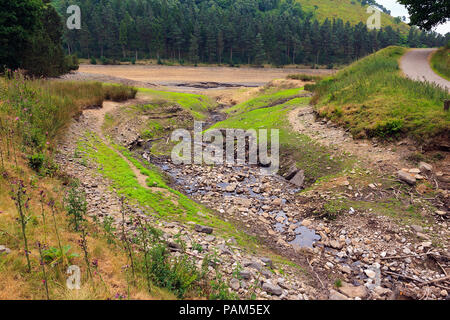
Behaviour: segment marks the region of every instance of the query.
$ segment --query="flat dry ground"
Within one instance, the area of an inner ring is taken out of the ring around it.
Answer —
[[[242,68],[220,67],[201,67],[167,66],[152,65],[148,66],[136,65],[119,65],[115,66],[91,65],[80,65],[79,72],[101,75],[105,75],[137,81],[146,82],[162,85],[196,82],[213,82],[244,85],[252,86],[255,85],[262,85],[274,79],[283,78],[292,73],[323,74],[330,74],[332,70],[324,70],[285,68]]]

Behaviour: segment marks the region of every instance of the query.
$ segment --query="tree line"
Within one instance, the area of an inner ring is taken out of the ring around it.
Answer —
[[[63,29],[61,17],[52,5],[49,0],[0,0],[0,72],[5,68],[14,69],[21,68],[27,70],[28,73],[37,76],[56,76],[77,68],[78,64],[76,58],[70,56],[66,56],[62,44]]]
[[[76,4],[80,6],[82,14],[82,30],[66,30],[64,38],[66,47],[69,53],[77,53],[81,58],[102,57],[120,60],[147,58],[177,60],[181,62],[204,63],[255,64],[270,63],[276,65],[294,64],[327,65],[337,63],[347,63],[390,45],[404,45],[414,47],[439,46],[445,44],[445,37],[431,32],[426,33],[413,28],[407,36],[389,26],[380,30],[368,30],[365,24],[352,25],[340,19],[326,20],[320,23],[312,17],[312,13],[304,11],[300,4],[292,0],[71,0],[56,0],[55,4],[63,16],[69,4]]]

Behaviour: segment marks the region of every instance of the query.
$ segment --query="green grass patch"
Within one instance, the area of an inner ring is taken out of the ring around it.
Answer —
[[[434,71],[439,75],[449,81],[450,81],[450,44],[445,47],[440,49],[433,54],[431,60],[431,66]]]
[[[414,81],[402,76],[399,69],[398,61],[407,49],[400,47],[388,47],[357,62],[339,72],[333,77],[322,80],[315,87],[315,95],[314,101],[321,116],[326,117],[348,128],[356,138],[375,137],[389,138],[404,135],[410,136],[419,141],[423,142],[435,136],[448,134],[450,126],[450,113],[443,111],[443,101],[449,98],[449,94],[435,85]]]
[[[421,214],[422,210],[421,206],[416,204],[414,205],[409,204],[408,197],[407,195],[403,195],[403,199],[392,198],[380,199],[376,201],[360,201],[350,200],[346,198],[331,200],[324,204],[322,214],[331,219],[338,217],[341,214],[347,213],[351,207],[357,211],[362,212],[367,212],[387,216],[393,218],[398,223],[403,225],[418,224],[416,225],[428,226],[425,222],[426,216],[425,217]]]
[[[280,91],[276,88],[270,88],[257,97],[236,105],[232,107],[225,110],[226,114],[234,115],[250,111],[268,106],[280,101],[291,98],[295,98],[296,95],[300,94],[303,90],[303,88],[299,88],[283,90]],[[282,102],[278,103],[281,104]]]
[[[161,91],[150,89],[144,88],[140,88],[139,91],[147,95],[156,100],[161,100],[165,101],[169,103],[175,103],[188,110],[192,113],[196,120],[200,120],[205,119],[207,111],[213,109],[216,105],[214,101],[210,98],[206,96],[194,94],[174,92]]]

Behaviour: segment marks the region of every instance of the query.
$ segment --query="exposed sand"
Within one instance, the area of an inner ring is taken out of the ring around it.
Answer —
[[[245,86],[261,86],[274,79],[283,78],[292,73],[323,74],[329,74],[333,72],[332,70],[318,69],[300,69],[288,68],[284,69],[280,68],[242,68],[220,67],[197,67],[167,66],[151,65],[147,66],[137,65],[120,65],[114,66],[92,65],[80,65],[79,72],[93,74],[110,76],[143,82],[149,82],[154,84],[168,86],[186,83],[199,82],[215,82],[227,84],[233,84]]]

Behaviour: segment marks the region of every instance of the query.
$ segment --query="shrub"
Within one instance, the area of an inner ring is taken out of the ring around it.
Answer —
[[[238,300],[239,296],[235,293],[229,291],[229,286],[223,281],[222,276],[221,274],[216,271],[216,279],[210,282],[211,290],[211,292],[209,296],[209,299],[214,300]]]
[[[306,74],[291,74],[287,76],[287,79],[299,80],[304,81],[316,81],[321,79],[321,77],[319,76],[310,75]]]
[[[28,157],[28,162],[29,166],[35,171],[39,173],[45,162],[45,158],[44,154],[40,153],[36,153]]]
[[[69,245],[65,245],[60,249],[55,247],[51,247],[47,249],[42,250],[42,254],[43,262],[53,267],[62,262],[63,262],[64,258],[67,258],[70,264],[71,260],[79,256],[78,254],[74,253],[69,253],[71,246]]]
[[[200,278],[200,275],[194,261],[186,256],[182,256],[171,261],[167,249],[165,245],[161,244],[157,244],[151,249],[150,254],[149,268],[153,282],[160,287],[168,289],[180,298],[184,297],[188,290],[190,290],[195,282]]]
[[[119,86],[111,85],[107,85],[105,86],[104,87],[104,99],[106,100],[110,100],[118,102],[126,101],[126,100],[135,98],[137,91],[138,90],[133,87],[121,85]]]
[[[378,136],[384,138],[397,135],[400,133],[403,127],[403,120],[399,119],[390,119],[392,120],[381,121],[383,122],[377,124],[373,130],[368,130],[368,135],[371,136]]]
[[[96,61],[95,57],[91,57],[90,60],[90,64],[95,65],[97,64],[97,59]]]
[[[85,217],[87,209],[87,203],[85,194],[83,190],[79,186],[77,182],[74,182],[68,192],[64,200],[65,208],[67,212],[66,214],[68,218],[69,222],[69,226],[73,228],[73,230],[77,232],[81,230],[81,224],[86,221]]]

